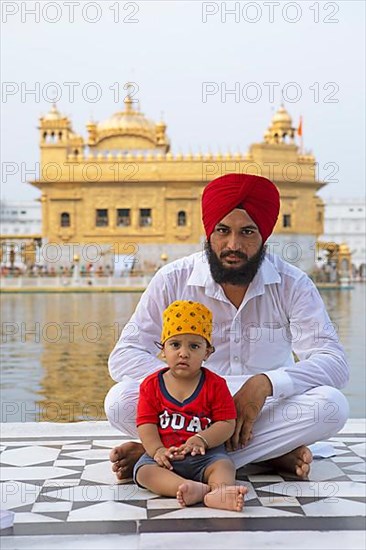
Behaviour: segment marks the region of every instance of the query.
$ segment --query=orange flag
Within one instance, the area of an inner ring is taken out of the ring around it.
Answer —
[[[299,125],[297,130],[298,136],[302,137],[303,133],[303,123],[302,116],[300,116],[300,118]]]

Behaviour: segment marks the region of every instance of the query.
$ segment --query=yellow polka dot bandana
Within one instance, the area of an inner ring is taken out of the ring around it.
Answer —
[[[194,334],[202,336],[211,344],[212,328],[212,314],[210,310],[201,303],[190,301],[176,301],[169,305],[163,313],[163,323],[161,339],[162,345],[169,338],[182,334]]]

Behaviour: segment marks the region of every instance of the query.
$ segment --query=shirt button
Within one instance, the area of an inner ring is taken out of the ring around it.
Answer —
[[[237,361],[239,360],[239,357],[238,356],[234,356],[234,360]]]
[[[282,393],[278,396],[281,398],[285,397],[285,395],[286,394]]]

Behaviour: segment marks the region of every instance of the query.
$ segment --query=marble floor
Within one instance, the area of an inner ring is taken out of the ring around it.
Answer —
[[[200,505],[181,509],[175,499],[161,498],[131,483],[116,484],[108,459],[109,450],[124,438],[105,422],[85,422],[72,424],[30,423],[0,425],[2,435],[0,465],[1,509],[14,512],[14,525],[1,531],[3,549],[34,549],[38,548],[87,549],[102,548],[147,549],[190,548],[196,544],[202,549],[258,548],[305,549],[365,549],[365,522],[366,473],[365,466],[365,420],[351,419],[337,436],[326,442],[330,457],[314,459],[309,480],[300,481],[284,474],[280,475],[258,465],[252,465],[238,470],[237,481],[248,488],[245,507],[242,513],[208,509]]]

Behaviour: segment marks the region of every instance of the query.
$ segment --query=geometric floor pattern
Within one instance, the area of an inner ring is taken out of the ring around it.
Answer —
[[[331,458],[314,459],[309,479],[302,482],[285,474],[280,475],[259,465],[251,465],[237,471],[237,483],[245,485],[249,490],[242,513],[209,509],[199,505],[182,509],[174,498],[162,498],[131,483],[116,484],[108,459],[110,449],[126,439],[104,422],[62,425],[62,429],[57,424],[3,424],[0,452],[1,509],[14,511],[14,527],[2,530],[4,548],[26,548],[21,542],[28,541],[28,548],[54,547],[49,543],[65,536],[64,548],[79,548],[74,536],[159,534],[159,542],[145,548],[165,548],[164,539],[174,544],[180,539],[179,549],[185,546],[182,544],[188,533],[195,534],[200,548],[234,548],[235,535],[261,534],[263,546],[267,536],[268,540],[275,540],[274,533],[287,534],[282,536],[281,549],[294,546],[295,535],[299,537],[328,534],[320,547],[363,548],[365,530],[366,465],[364,424],[361,419],[349,421],[341,433],[326,442],[333,447]],[[199,533],[216,534],[216,544],[224,532],[230,539],[222,540],[222,547],[200,540]],[[182,534],[173,543],[172,535]],[[72,534],[69,547],[66,539]],[[251,548],[257,547],[253,538]],[[85,542],[87,548],[95,547]]]

